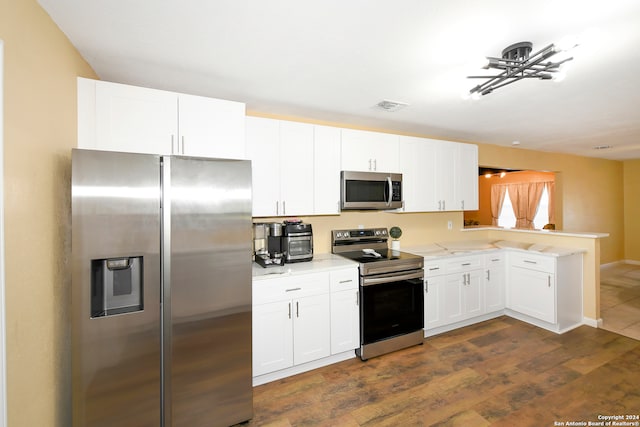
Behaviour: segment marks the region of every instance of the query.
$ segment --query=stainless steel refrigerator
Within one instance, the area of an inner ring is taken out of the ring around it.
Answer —
[[[74,426],[229,426],[252,418],[251,292],[251,166],[249,161],[108,152],[76,149],[72,154],[72,373]]]

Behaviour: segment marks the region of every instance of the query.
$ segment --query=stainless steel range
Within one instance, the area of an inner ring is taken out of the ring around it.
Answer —
[[[360,346],[355,353],[363,360],[424,342],[424,303],[423,284],[424,280],[423,257],[408,253],[388,249],[388,232],[386,228],[370,228],[372,229],[332,230],[332,252],[353,260],[359,262],[360,328]]]

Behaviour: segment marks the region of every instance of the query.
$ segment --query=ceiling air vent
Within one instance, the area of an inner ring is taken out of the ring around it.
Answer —
[[[377,106],[376,107],[385,111],[390,112],[395,112],[400,110],[408,106],[408,104],[403,102],[388,100],[384,100],[375,105]]]

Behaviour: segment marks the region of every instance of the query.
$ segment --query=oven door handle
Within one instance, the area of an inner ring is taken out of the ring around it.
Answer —
[[[377,285],[377,284],[390,283],[394,282],[407,280],[418,279],[421,284],[424,277],[424,273],[421,269],[420,271],[403,274],[391,273],[383,276],[371,277],[363,277],[362,282],[362,286]]]

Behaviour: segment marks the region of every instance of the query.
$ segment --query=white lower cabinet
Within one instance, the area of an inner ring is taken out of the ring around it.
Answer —
[[[511,250],[496,250],[482,255],[429,258],[425,259],[425,336],[433,335],[505,314],[558,333],[574,328],[582,323],[582,253],[576,253],[560,256]]]
[[[509,314],[556,332],[562,332],[582,324],[582,254],[573,254],[559,257],[517,252],[510,252],[508,256],[507,297],[506,306]]]
[[[425,330],[429,330],[463,321],[484,314],[484,304],[482,267],[483,261],[481,256],[468,257],[442,258],[436,261],[430,260],[425,261]]]
[[[257,377],[272,374],[277,376],[278,371],[282,371],[281,378],[298,372],[287,372],[287,369],[296,368],[306,364],[310,365],[324,359],[329,360],[331,356],[351,351],[350,357],[354,357],[353,350],[359,345],[358,275],[357,264],[352,267],[314,273],[299,274],[254,280],[253,287],[253,377]],[[271,381],[274,377],[264,381]]]
[[[485,272],[484,283],[485,311],[488,313],[500,311],[504,310],[505,306],[505,254],[497,252],[485,255]]]
[[[253,375],[256,376],[330,355],[330,325],[328,321],[330,314],[330,291],[328,273],[314,273],[259,281],[254,285],[253,318]]]
[[[334,271],[330,271],[331,295],[331,354],[336,354],[354,349],[359,347],[359,332],[360,328],[359,303],[359,295],[358,272],[357,268]]]

